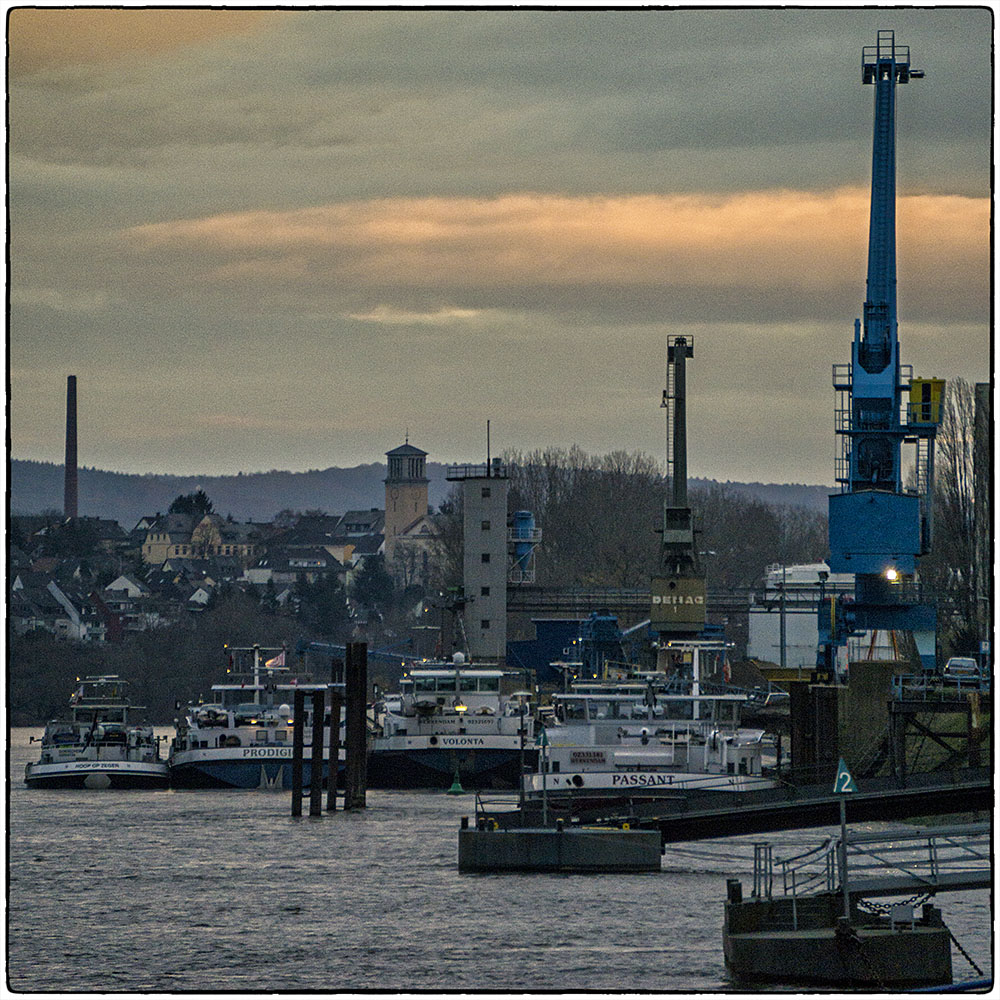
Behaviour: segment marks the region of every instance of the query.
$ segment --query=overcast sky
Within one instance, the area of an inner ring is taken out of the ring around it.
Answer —
[[[991,11],[943,7],[923,10],[340,11],[14,10],[9,17],[10,440],[13,457],[63,461],[66,375],[79,376],[80,464],[119,471],[200,474],[347,466],[379,460],[408,436],[435,461],[482,461],[490,419],[492,451],[577,444],[590,453],[640,450],[663,459],[665,432],[661,401],[668,334],[694,335],[695,355],[688,367],[689,473],[721,479],[832,483],[835,451],[831,365],[849,361],[853,325],[865,298],[873,88],[861,85],[861,49],[889,28],[927,76],[898,89],[898,294],[902,359],[919,375],[984,381],[990,374]]]

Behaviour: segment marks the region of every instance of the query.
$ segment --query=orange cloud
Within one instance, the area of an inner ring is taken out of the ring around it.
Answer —
[[[723,195],[588,197],[522,194],[490,199],[456,198],[388,199],[338,204],[287,212],[251,212],[147,225],[129,230],[129,240],[164,260],[196,252],[210,257],[201,272],[209,282],[253,276],[254,280],[318,277],[426,288],[457,281],[471,285],[572,285],[584,283],[822,288],[830,284],[838,273],[856,276],[866,257],[869,190],[846,188],[825,193],[770,191]],[[945,261],[978,274],[988,261],[989,200],[944,196],[902,196],[898,203],[898,235],[906,253],[928,265]]]
[[[480,318],[483,314],[483,310],[465,309],[453,307],[445,307],[430,311],[417,312],[410,310],[403,310],[384,305],[379,305],[365,313],[350,314],[349,318],[371,323],[389,325],[447,326]]]
[[[10,10],[8,25],[9,64],[12,77],[73,64],[110,62],[135,53],[157,54],[180,47],[264,29],[278,12],[238,10],[178,8],[168,9],[141,9],[33,8],[21,7]]]

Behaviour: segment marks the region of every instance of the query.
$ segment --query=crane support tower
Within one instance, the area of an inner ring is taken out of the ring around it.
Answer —
[[[667,385],[664,390],[661,406],[667,410],[668,440],[667,449],[668,471],[671,475],[672,496],[664,505],[662,527],[656,530],[662,535],[659,573],[651,579],[651,599],[650,628],[668,639],[693,638],[702,633],[705,625],[706,589],[704,572],[700,569],[696,540],[697,533],[687,495],[686,418],[686,361],[694,355],[693,337],[669,336],[667,351]]]
[[[924,666],[934,667],[936,620],[934,607],[922,604],[916,579],[917,557],[928,552],[931,542],[934,438],[940,418],[945,383],[938,379],[913,379],[912,366],[900,364],[897,329],[895,208],[896,194],[895,135],[896,86],[924,76],[910,67],[909,47],[896,45],[892,30],[879,30],[876,44],[862,49],[862,83],[874,86],[874,123],[867,290],[862,319],[855,320],[851,363],[833,366],[833,387],[838,393],[835,424],[839,445],[835,477],[842,491],[829,497],[830,571],[855,574],[854,601],[825,600],[819,610],[820,641],[817,660],[819,668],[832,672],[835,649],[854,630],[905,630],[913,632]],[[902,445],[916,446],[912,482],[904,489]]]

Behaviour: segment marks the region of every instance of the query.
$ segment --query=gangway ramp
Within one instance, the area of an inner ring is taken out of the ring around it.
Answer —
[[[991,856],[991,828],[989,822],[873,833],[848,833],[846,840],[847,893],[853,900],[874,897],[897,896],[929,896],[939,892],[991,888],[993,879]],[[754,845],[754,896],[765,898],[781,895],[793,895],[799,898],[815,895],[842,894],[843,876],[840,863],[841,837],[830,837],[820,846],[787,858],[776,858],[774,845],[762,842]]]

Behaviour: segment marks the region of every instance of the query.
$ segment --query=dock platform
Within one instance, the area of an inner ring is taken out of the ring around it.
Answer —
[[[502,830],[485,825],[481,828],[463,828],[459,830],[458,867],[460,872],[500,873],[505,872],[612,873],[636,873],[659,872],[661,868],[661,844],[658,832],[624,829],[563,827],[561,823],[555,828],[526,828]]]
[[[772,844],[755,844],[752,896],[744,901],[741,883],[734,878],[728,881],[723,936],[726,964],[735,978],[749,982],[797,983],[877,986],[884,989],[918,985],[944,985],[952,983],[951,935],[939,909],[925,902],[919,910],[914,901],[944,891],[992,887],[991,825],[981,823],[883,833],[859,833],[828,839],[814,849],[776,860]],[[865,902],[865,897],[911,895],[909,902],[877,907]]]
[[[841,900],[835,893],[809,898],[754,899],[726,902],[723,940],[726,966],[738,981],[752,982],[895,987],[952,983],[951,936],[936,906],[924,905],[922,914],[904,925],[853,909],[851,921],[838,916]]]

